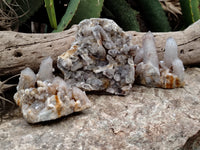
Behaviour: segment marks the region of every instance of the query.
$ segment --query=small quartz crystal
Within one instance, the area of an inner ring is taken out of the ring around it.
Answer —
[[[162,62],[161,63],[161,69],[160,69],[162,74],[161,79],[161,87],[166,88],[170,88],[183,87],[185,83],[184,82],[184,67],[182,62],[178,57],[178,50],[176,42],[173,38],[172,39],[171,37],[167,39],[165,49],[164,57],[164,61]]]
[[[137,82],[144,85],[153,87],[172,88],[183,87],[184,85],[184,67],[182,61],[178,58],[177,45],[174,39],[172,38],[168,38],[166,42],[165,50],[164,55],[164,60],[159,63],[156,51],[155,42],[154,38],[151,32],[148,32],[148,33],[144,35],[143,42],[143,46],[140,51],[136,51],[136,58],[134,59],[136,64],[136,82]],[[141,59],[141,56],[143,56],[143,59]]]
[[[155,43],[153,35],[151,32],[149,32],[144,35],[143,40],[142,46],[143,54],[142,52],[138,53],[138,54],[142,53],[143,55],[143,57],[142,62],[138,63],[136,69],[136,74],[137,82],[141,83],[141,84],[149,86],[156,87],[160,84],[160,79],[159,64],[158,57],[157,55]],[[136,56],[137,58],[137,55]]]
[[[26,121],[30,123],[35,123],[55,119],[65,116],[74,112],[81,111],[90,107],[91,103],[87,96],[86,96],[85,92],[76,87],[72,87],[65,82],[64,80],[59,77],[54,77],[52,72],[53,70],[52,64],[53,60],[49,57],[41,62],[39,71],[37,75],[29,68],[24,69],[21,73],[19,80],[19,83],[17,87],[17,92],[14,96],[14,99],[17,105],[21,107],[22,113]]]

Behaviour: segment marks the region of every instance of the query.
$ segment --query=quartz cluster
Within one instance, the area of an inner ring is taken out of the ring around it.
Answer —
[[[72,44],[71,48],[67,51],[58,57],[57,65],[59,69],[63,72],[65,81],[75,86],[80,88],[85,91],[104,91],[112,94],[123,95],[127,94],[130,90],[135,80],[135,71],[132,53],[136,50],[137,46],[131,44],[131,36],[125,34],[125,33],[116,23],[111,20],[105,19],[88,19],[81,22],[78,26],[78,32],[75,40]]]
[[[108,19],[97,19],[93,18],[84,20],[79,24],[75,41],[72,43],[71,48],[57,58],[57,65],[64,75],[64,80],[59,77],[54,77],[53,73],[52,60],[50,57],[42,61],[39,71],[36,75],[29,67],[22,71],[17,88],[17,92],[14,96],[16,103],[21,107],[24,118],[31,123],[55,119],[73,112],[80,111],[90,107],[91,104],[84,91],[101,91],[119,95],[125,95],[130,92],[131,89],[134,82],[148,86],[166,88],[175,88],[184,86],[184,67],[182,61],[178,58],[177,45],[173,38],[168,38],[166,42],[164,57],[163,61],[159,61],[156,50],[155,41],[153,34],[149,32],[144,35],[143,39],[142,48],[132,43],[131,35],[126,34],[116,23]]]
[[[136,65],[136,81],[141,84],[148,86],[154,87],[169,88],[174,88],[183,87],[184,85],[184,67],[182,61],[178,58],[177,49],[177,45],[174,39],[170,37],[170,38],[167,39],[165,49],[164,56],[164,60],[163,60],[159,62],[156,50],[154,37],[152,33],[150,32],[149,32],[144,35],[143,39],[142,48],[141,48],[136,51],[136,55],[134,59],[134,61]]]
[[[58,57],[57,64],[58,68],[62,71],[66,82],[80,88],[85,91],[105,91],[112,94],[125,95],[129,92],[135,80],[137,83],[153,87],[171,88],[182,87],[184,84],[184,69],[182,61],[177,57],[177,46],[175,41],[173,38],[169,38],[166,43],[165,52],[163,61],[158,60],[154,38],[151,31],[144,35],[143,39],[142,48],[132,43],[131,36],[126,34],[116,23],[111,20],[105,19],[86,19],[79,24],[77,36],[70,49]]]
[[[49,56],[48,58],[42,61],[39,71],[37,75],[29,68],[24,69],[21,73],[18,84],[17,88],[17,92],[14,96],[14,99],[17,105],[21,107],[22,113],[24,118],[30,123],[35,123],[43,121],[51,120],[76,112],[81,111],[91,106],[91,102],[86,95],[85,92],[76,87],[72,87],[65,82],[64,80],[59,77],[54,77],[53,73],[52,60]]]

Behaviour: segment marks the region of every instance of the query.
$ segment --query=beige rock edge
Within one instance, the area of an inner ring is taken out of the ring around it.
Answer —
[[[123,97],[121,96],[97,95],[88,95],[93,104],[91,108],[80,113],[71,115],[54,121],[32,125],[28,124],[23,118],[18,109],[16,111],[13,118],[3,121],[0,125],[0,149],[4,149],[8,150],[13,149],[18,149],[22,150],[31,149],[102,149],[115,149],[148,150],[152,149],[171,150],[175,150],[181,148],[191,136],[195,135],[200,129],[200,100],[199,96],[200,90],[200,68],[187,68],[185,75],[186,84],[184,88],[179,88],[171,90],[156,88],[149,88],[142,86],[134,86],[131,94]]]
[[[18,73],[26,67],[31,67],[34,71],[38,70],[40,62],[47,56],[51,56],[55,60],[54,63],[57,61],[57,56],[61,54],[70,48],[71,44],[74,39],[76,32],[76,25],[70,29],[62,32],[49,34],[28,34],[9,31],[4,31],[0,32],[0,76],[7,75],[13,75]],[[199,52],[200,46],[200,20],[193,24],[183,31],[174,32],[158,33],[154,33],[159,59],[160,61],[163,56],[165,42],[168,37],[173,37],[176,41],[178,45],[179,51],[179,58],[183,61],[184,65],[187,65],[200,63],[200,50]],[[136,44],[141,45],[142,37],[144,33],[132,31],[128,31],[127,34],[133,34],[133,43]]]

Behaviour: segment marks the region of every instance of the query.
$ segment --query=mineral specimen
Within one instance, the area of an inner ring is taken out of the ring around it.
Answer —
[[[53,61],[50,57],[42,61],[39,71],[37,75],[29,68],[24,69],[21,73],[18,86],[17,87],[17,92],[14,96],[15,102],[21,107],[24,118],[30,123],[35,123],[55,119],[77,111],[81,111],[91,106],[91,104],[84,91],[104,91],[112,94],[125,95],[129,92],[136,78],[137,83],[153,87],[171,88],[182,87],[184,84],[184,67],[182,62],[178,57],[177,46],[175,40],[172,38],[167,39],[165,49],[164,60],[159,62],[156,50],[155,42],[153,34],[150,32],[144,35],[142,46],[141,49],[139,46],[131,44],[131,36],[128,35],[111,20],[105,19],[88,19],[83,21],[78,25],[78,29],[75,41],[72,44],[71,48],[61,55],[58,56],[57,65],[64,75],[64,80],[59,77],[55,77],[53,74],[54,69],[52,65]]]
[[[166,42],[164,57],[164,60],[159,63],[156,51],[155,43],[154,38],[151,32],[149,32],[144,36],[143,43],[143,48],[139,49],[136,53],[136,57],[140,56],[139,57],[140,59],[135,58],[137,64],[136,69],[136,81],[144,85],[153,87],[172,88],[183,87],[184,85],[184,67],[182,61],[178,58],[177,49],[177,45],[174,39],[172,38],[168,38]],[[143,57],[142,59],[140,58]]]
[[[164,62],[166,66],[166,67],[171,68],[172,66],[172,72],[181,80],[183,80],[184,76],[184,67],[182,61],[178,58],[177,49],[178,49],[177,46],[176,41],[172,38],[168,38],[166,42],[164,57]]]
[[[95,18],[82,21],[78,26],[78,30],[75,41],[72,44],[70,49],[58,57],[57,64],[58,68],[62,71],[66,82],[72,85],[80,88],[86,91],[105,91],[113,94],[124,95],[129,92],[136,78],[136,83],[154,87],[171,88],[182,87],[184,84],[183,78],[184,74],[184,68],[182,62],[177,55],[177,46],[175,41],[171,38],[167,39],[164,61],[159,62],[158,58],[153,34],[149,32],[145,34],[143,39],[142,48],[131,43],[131,36],[124,33],[113,21],[106,19],[93,19]],[[136,68],[136,75],[135,72],[135,66]]]
[[[162,63],[162,61],[160,62],[161,66],[161,87],[166,88],[170,88],[183,87],[185,83],[184,80],[184,67],[182,62],[178,57],[177,51],[177,46],[176,41],[172,38],[168,38],[166,42],[164,57],[164,61]]]
[[[37,75],[29,68],[24,69],[21,73],[18,86],[17,87],[17,92],[14,96],[15,101],[21,108],[22,113],[25,119],[30,123],[35,123],[55,119],[69,114],[74,112],[81,111],[85,109],[90,107],[91,103],[85,93],[76,87],[72,87],[65,82],[64,80],[59,77],[54,77],[52,72],[53,70],[52,64],[52,60],[50,57],[44,60],[43,60],[40,66],[40,69]]]
[[[131,43],[131,36],[125,34],[121,28],[119,28],[117,24],[111,20],[105,19],[88,19],[81,22],[78,26],[78,32],[75,40],[72,44],[71,48],[67,51],[58,57],[57,64],[58,68],[63,72],[65,81],[70,84],[74,86],[78,87],[86,91],[105,91],[109,93],[121,95],[127,94],[130,90],[135,79],[135,71],[133,58],[132,53],[138,48]]]
[[[142,62],[138,63],[136,69],[136,76],[139,83],[146,85],[156,87],[159,85],[160,80],[159,63],[156,50],[153,34],[150,32],[146,33],[143,38],[143,42],[142,46],[143,46],[142,50],[144,51],[143,53],[143,57]],[[137,58],[137,53],[136,56]]]

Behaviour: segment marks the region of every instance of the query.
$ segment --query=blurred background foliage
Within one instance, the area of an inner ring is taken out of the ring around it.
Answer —
[[[44,33],[55,32],[59,32],[69,28],[74,24],[78,24],[81,20],[89,18],[107,18],[112,19],[122,28],[126,31],[131,30],[145,32],[150,30],[154,32],[164,32],[182,30],[199,19],[200,19],[200,0],[1,0],[0,5],[0,30],[13,30],[21,32]]]

